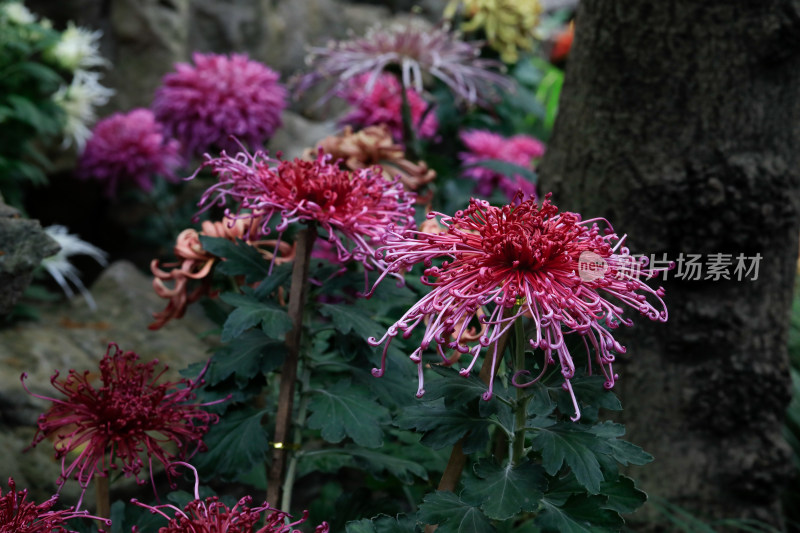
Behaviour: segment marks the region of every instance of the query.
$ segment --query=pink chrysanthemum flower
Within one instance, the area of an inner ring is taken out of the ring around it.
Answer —
[[[152,189],[154,175],[158,175],[170,181],[178,181],[174,171],[181,163],[178,141],[165,137],[163,129],[150,110],[139,108],[126,113],[116,113],[97,123],[87,144],[79,162],[77,175],[82,178],[98,180],[102,183],[108,196],[112,198],[121,184],[132,184],[146,192]]]
[[[65,526],[66,522],[74,518],[89,518],[103,521],[106,525],[111,526],[110,520],[102,519],[91,515],[85,511],[77,512],[73,508],[62,510],[52,510],[59,496],[54,496],[39,505],[27,499],[27,490],[17,491],[15,481],[10,477],[8,481],[9,489],[4,495],[0,487],[0,533],[77,533]]]
[[[134,504],[161,515],[169,521],[168,525],[159,529],[159,533],[210,533],[215,532],[238,533],[302,533],[292,527],[304,523],[308,516],[307,510],[299,521],[292,522],[289,514],[270,507],[268,503],[255,507],[248,507],[253,498],[248,496],[241,499],[231,509],[215,496],[201,500],[199,494],[199,479],[195,468],[186,463],[175,463],[190,467],[195,475],[194,498],[182,510],[174,505],[168,504],[150,506],[132,499]],[[325,522],[315,528],[314,533],[330,533],[329,525]],[[258,529],[254,529],[262,519],[265,524]],[[175,516],[170,516],[164,511],[172,511]],[[134,527],[131,532],[137,533],[138,529]]]
[[[241,54],[223,55],[195,53],[193,57],[194,65],[183,63],[176,64],[176,71],[165,75],[155,95],[153,106],[156,115],[172,135],[182,142],[186,154],[201,155],[210,148],[235,149],[237,144],[229,137],[234,136],[253,149],[262,146],[282,124],[281,114],[286,106],[287,91],[278,81],[280,75],[266,66]]]
[[[396,69],[400,74],[403,86],[413,88],[420,94],[423,90],[423,77],[428,76],[438,79],[447,85],[457,97],[471,103],[485,101],[496,87],[510,91],[514,83],[507,77],[491,69],[503,69],[502,63],[480,58],[479,46],[461,40],[455,35],[440,27],[433,27],[417,20],[386,27],[379,25],[369,29],[364,37],[332,43],[324,48],[313,48],[307,61],[314,70],[301,79],[299,89],[303,90],[321,81],[335,80],[332,92],[337,92],[348,85],[353,79],[363,74],[368,73],[367,92],[378,79],[381,72],[390,68]]]
[[[354,79],[342,96],[355,108],[340,122],[360,128],[382,124],[387,124],[395,141],[403,142],[402,92],[401,84],[394,75],[386,73],[381,75],[369,89],[369,74],[364,74]],[[419,138],[428,139],[435,137],[438,129],[438,121],[434,112],[429,109],[429,105],[413,88],[407,88],[406,93],[413,126]]]
[[[327,239],[335,248],[339,262],[359,261],[369,270],[376,268],[383,270],[384,262],[375,256],[375,249],[388,228],[397,227],[403,230],[414,226],[414,193],[405,191],[399,178],[386,179],[378,166],[352,171],[340,168],[329,155],[320,154],[317,159],[312,161],[297,159],[286,161],[272,159],[262,152],[251,154],[242,151],[234,158],[223,153],[221,157],[208,159],[200,168],[209,167],[220,180],[205,192],[200,202],[204,209],[224,204],[228,198],[237,204],[237,213],[226,210],[226,216],[236,219],[262,218],[260,233],[265,236],[271,232],[269,225],[275,215],[281,218],[275,228],[279,235],[291,224],[299,222],[314,222],[328,233]]]
[[[140,484],[139,474],[144,465],[142,454],[147,457],[151,476],[153,458],[166,465],[175,457],[188,458],[205,448],[202,438],[211,424],[218,422],[218,416],[200,408],[206,404],[193,403],[205,370],[193,381],[182,379],[177,382],[157,383],[166,371],[165,366],[156,373],[157,361],[138,363],[139,356],[132,351],[122,352],[116,344],[111,342],[99,365],[101,383],[95,387],[90,371],[79,373],[71,369],[66,379],[60,380],[58,371],[51,377],[51,384],[62,394],[61,398],[51,398],[27,391],[35,397],[52,402],[52,406],[39,417],[37,433],[31,446],[35,446],[48,437],[53,438],[56,457],[62,464],[59,486],[72,477],[78,480],[84,492],[95,475],[108,476],[109,470],[118,468],[117,462],[121,463],[121,471],[128,477],[133,476]],[[164,448],[168,443],[178,447],[176,455]],[[22,373],[23,387],[27,375]]]
[[[516,135],[510,138],[505,138],[498,134],[483,130],[469,130],[461,133],[459,137],[469,151],[458,154],[462,164],[469,167],[463,171],[463,175],[477,181],[475,192],[480,195],[487,196],[491,195],[493,191],[498,189],[510,199],[514,198],[518,190],[522,190],[526,197],[535,197],[535,185],[520,175],[508,176],[491,169],[479,166],[469,166],[487,160],[496,160],[505,161],[526,168],[532,168],[532,161],[543,156],[545,149],[544,144],[536,139],[522,134]]]
[[[624,353],[625,349],[610,332],[621,324],[631,326],[633,321],[623,317],[623,304],[633,308],[651,320],[667,321],[667,310],[662,298],[664,290],[650,288],[639,278],[653,276],[657,271],[645,269],[646,260],[633,258],[610,226],[603,234],[597,224],[601,219],[581,221],[580,214],[559,211],[546,196],[540,208],[532,199],[522,201],[521,194],[510,205],[495,207],[482,200],[471,199],[469,207],[451,217],[436,212],[445,228],[441,233],[393,232],[385,239],[387,245],[380,250],[388,263],[387,273],[402,273],[421,262],[426,266],[422,280],[433,289],[402,316],[381,339],[370,338],[372,345],[384,344],[382,367],[372,371],[376,377],[384,374],[386,354],[390,341],[399,334],[408,335],[422,323],[425,329],[421,345],[409,356],[418,366],[419,382],[418,397],[424,393],[422,352],[433,344],[445,362],[450,363],[443,350],[449,348],[471,356],[471,361],[459,373],[469,375],[483,347],[488,347],[494,373],[498,356],[498,341],[517,319],[528,317],[532,320],[530,346],[544,350],[544,364],[538,381],[552,365],[560,365],[565,387],[572,395],[576,421],[581,415],[570,382],[576,369],[565,342],[565,335],[573,333],[581,336],[591,364],[593,359],[606,377],[605,388],[611,388],[618,377],[613,371],[614,353]],[[489,326],[476,344],[464,342],[464,333],[474,318]],[[492,397],[493,374],[485,399]],[[593,270],[582,269],[585,263],[597,268]],[[518,371],[513,384],[521,386],[516,380],[524,371]],[[442,258],[438,267],[432,261]]]

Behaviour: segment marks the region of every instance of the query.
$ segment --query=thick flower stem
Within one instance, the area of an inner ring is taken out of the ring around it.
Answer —
[[[292,322],[292,328],[286,335],[287,355],[281,373],[275,428],[272,463],[268,472],[267,501],[275,505],[280,502],[288,449],[292,443],[287,442],[291,426],[294,395],[303,325],[303,315],[308,284],[308,273],[311,251],[317,234],[315,225],[310,225],[298,232],[296,255],[292,273],[288,314]]]
[[[511,460],[511,465],[517,465],[524,457],[526,425],[527,421],[527,407],[530,396],[523,388],[516,388],[516,395],[515,422],[515,431],[513,437]],[[514,324],[514,371],[518,372],[525,369],[525,339],[524,328],[522,317],[519,317]]]
[[[110,518],[110,501],[109,478],[106,476],[95,476],[96,509],[96,516],[103,518]]]
[[[298,411],[294,432],[294,442],[299,443],[301,439],[303,426],[304,427],[308,412],[309,396],[307,392],[309,387],[310,371],[305,364],[301,379],[302,387],[300,393],[301,399]],[[288,466],[283,487],[283,491],[281,505],[280,509],[284,510],[288,512],[291,505],[293,486],[296,476],[298,459],[301,456],[297,453],[293,453]]]

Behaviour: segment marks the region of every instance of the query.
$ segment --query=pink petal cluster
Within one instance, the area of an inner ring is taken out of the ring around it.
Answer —
[[[77,533],[65,526],[66,521],[76,518],[90,518],[104,521],[107,525],[111,525],[110,521],[89,515],[87,511],[79,512],[72,509],[58,510],[53,510],[58,496],[54,496],[39,505],[27,499],[27,490],[17,491],[15,481],[10,477],[8,481],[9,490],[4,494],[0,487],[0,533]]]
[[[202,439],[211,424],[218,422],[218,416],[201,409],[205,404],[191,403],[196,397],[195,390],[201,386],[203,372],[194,382],[183,378],[177,382],[158,382],[166,372],[167,366],[156,372],[158,361],[138,363],[139,356],[131,351],[123,352],[112,342],[99,364],[100,382],[96,387],[91,371],[79,373],[71,369],[66,379],[60,380],[58,371],[51,377],[51,383],[62,396],[52,398],[28,392],[38,398],[52,402],[52,406],[38,418],[38,429],[31,446],[35,446],[46,438],[53,438],[56,459],[61,461],[62,467],[59,484],[71,478],[78,480],[84,492],[95,475],[108,476],[109,470],[118,468],[118,460],[126,477],[134,476],[140,484],[139,474],[144,465],[142,455],[147,456],[151,471],[153,458],[166,466],[174,457],[187,458],[206,448]],[[176,455],[165,448],[168,444],[177,446]],[[22,380],[24,387],[27,375],[23,373]]]
[[[200,169],[208,166],[219,181],[210,187],[201,198],[200,204],[205,210],[215,205],[224,205],[229,198],[236,206],[236,214],[226,209],[226,215],[234,219],[250,219],[261,216],[260,234],[265,236],[271,232],[270,224],[275,216],[279,217],[275,230],[281,235],[290,225],[300,222],[315,223],[327,232],[327,240],[334,246],[339,262],[359,261],[369,270],[376,268],[382,271],[385,265],[375,254],[375,249],[388,229],[396,227],[404,230],[414,226],[414,193],[405,191],[399,178],[386,179],[379,167],[370,167],[352,171],[340,168],[329,155],[320,154],[315,161],[296,159],[289,161],[272,159],[262,152],[251,154],[242,151],[234,158],[223,153],[221,157],[207,159]]]
[[[539,380],[551,366],[558,364],[575,408],[574,421],[581,415],[570,381],[576,371],[573,359],[565,343],[565,334],[576,334],[581,337],[589,358],[605,375],[607,388],[611,388],[618,377],[613,371],[614,353],[624,353],[625,349],[610,332],[620,325],[632,326],[633,320],[623,317],[623,303],[652,320],[667,321],[667,310],[662,298],[665,290],[651,288],[627,270],[635,266],[643,277],[655,276],[656,271],[645,268],[646,260],[632,257],[611,227],[602,233],[597,223],[603,219],[582,221],[579,214],[559,211],[546,196],[540,207],[533,199],[523,200],[520,193],[511,204],[501,207],[492,206],[486,201],[473,199],[467,209],[450,216],[433,212],[430,217],[438,216],[446,229],[439,233],[393,232],[385,238],[386,245],[380,250],[388,264],[386,273],[401,273],[420,263],[426,266],[421,280],[432,289],[399,319],[381,339],[368,339],[372,345],[384,344],[382,368],[372,370],[375,376],[384,374],[386,352],[392,339],[399,334],[406,336],[422,323],[424,328],[423,341],[410,357],[418,366],[419,381],[418,396],[424,394],[422,353],[434,344],[444,363],[451,363],[443,350],[449,348],[470,356],[470,363],[459,373],[469,375],[483,348],[488,348],[494,374],[498,356],[498,341],[516,320],[528,317],[533,323],[525,329],[533,335],[528,339],[531,348],[544,350],[544,363]],[[581,276],[581,262],[588,260],[599,261],[608,267],[602,276]],[[488,326],[476,343],[470,343],[465,335],[473,318]],[[492,397],[493,374],[484,400]],[[517,369],[514,382],[515,386],[528,386],[515,381],[525,370]]]
[[[391,132],[393,139],[398,142],[403,141],[402,86],[393,74],[384,73],[375,80],[370,80],[369,74],[363,74],[354,79],[342,96],[355,108],[340,121],[358,128],[382,124],[386,124]],[[413,126],[417,136],[423,139],[431,139],[437,134],[438,122],[434,111],[429,110],[429,104],[410,86],[406,91]]]
[[[483,130],[469,130],[461,133],[460,138],[468,151],[460,153],[459,157],[465,166],[474,164],[491,159],[505,161],[525,168],[532,169],[532,161],[543,156],[546,147],[541,141],[529,136],[520,134],[507,138],[495,133]],[[465,169],[462,174],[477,181],[475,192],[480,195],[487,196],[491,195],[493,191],[499,189],[510,199],[514,198],[518,190],[522,190],[525,196],[535,197],[535,185],[520,175],[507,176],[485,167],[474,166]]]
[[[266,260],[279,264],[294,260],[295,247],[285,242],[279,243],[275,240],[259,241],[249,240],[253,227],[258,225],[260,220],[232,220],[227,218],[219,222],[204,221],[200,232],[193,229],[186,229],[178,235],[173,252],[179,261],[160,265],[157,259],[152,260],[150,267],[154,276],[153,288],[160,297],[170,300],[163,311],[152,314],[155,320],[147,327],[152,330],[158,330],[171,320],[183,317],[188,305],[206,295],[214,297],[211,287],[211,271],[219,258],[205,250],[200,241],[200,236],[223,238],[233,241],[240,239],[247,244],[256,248]],[[200,285],[189,291],[189,284],[193,281],[199,281]],[[278,256],[273,255],[277,248]],[[163,267],[172,269],[167,271]]]
[[[77,177],[101,181],[108,197],[114,196],[121,185],[133,185],[145,191],[152,190],[154,176],[158,175],[170,181],[178,181],[174,171],[183,163],[179,154],[180,148],[178,141],[166,137],[162,125],[157,122],[154,115],[150,110],[139,108],[126,113],[116,113],[98,122],[95,127],[78,164]]]
[[[235,137],[253,149],[262,146],[282,124],[281,115],[287,103],[287,90],[278,82],[279,74],[266,66],[241,54],[224,55],[195,53],[193,57],[194,64],[178,63],[175,71],[164,76],[161,86],[157,89],[152,107],[157,117],[166,127],[170,134],[180,140],[187,155],[194,154],[201,155],[210,148],[235,149],[236,145],[231,136]]]
[[[268,503],[255,507],[248,507],[253,498],[247,496],[241,499],[231,509],[215,496],[201,500],[199,496],[199,483],[196,470],[186,463],[177,463],[191,468],[195,475],[194,499],[182,509],[170,504],[150,506],[134,500],[133,503],[161,515],[169,521],[168,525],[159,529],[159,533],[210,533],[214,532],[239,533],[302,533],[292,527],[304,523],[309,513],[306,511],[301,519],[295,522],[287,523],[292,518],[289,514],[270,507]],[[315,528],[314,533],[329,533],[330,529],[326,521]],[[263,520],[263,526],[257,529],[254,528]],[[172,511],[175,516],[170,516],[164,511]],[[138,529],[134,527],[131,532],[137,533]]]

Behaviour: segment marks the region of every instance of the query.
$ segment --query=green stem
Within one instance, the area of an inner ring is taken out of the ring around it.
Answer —
[[[515,425],[511,454],[511,465],[518,465],[524,457],[526,425],[527,419],[527,406],[530,397],[525,390],[517,387],[516,392]],[[525,340],[524,327],[522,317],[518,317],[514,325],[514,368],[515,372],[519,372],[525,368]]]
[[[405,147],[405,157],[409,160],[417,160],[420,152],[413,122],[410,104],[407,93],[407,88],[403,82],[402,76],[399,76],[401,87],[402,106],[401,109],[403,125],[403,140]]]
[[[272,462],[268,470],[267,502],[275,504],[282,500],[281,495],[288,450],[292,443],[287,442],[292,421],[292,413],[303,326],[303,315],[308,285],[308,273],[311,251],[317,234],[315,225],[310,224],[298,233],[296,240],[297,244],[296,256],[292,273],[288,313],[293,325],[291,330],[286,335],[287,356],[281,371],[275,427]]]
[[[110,518],[110,500],[109,477],[105,476],[95,476],[96,508],[96,515],[101,518]]]
[[[310,377],[310,371],[307,364],[305,365],[301,379],[301,398],[294,430],[294,443],[300,443],[302,436],[302,430],[304,427],[308,412],[309,396],[308,392]],[[291,504],[293,490],[293,486],[296,476],[298,462],[300,457],[300,453],[294,452],[290,459],[283,487],[283,492],[280,510],[281,509],[289,512]]]

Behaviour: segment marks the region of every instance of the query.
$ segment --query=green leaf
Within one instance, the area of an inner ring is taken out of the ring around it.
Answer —
[[[465,169],[478,167],[483,168],[511,177],[518,175],[533,183],[537,183],[537,175],[534,171],[527,167],[520,166],[503,160],[495,159],[487,159],[464,165]]]
[[[331,318],[336,329],[345,335],[352,331],[364,340],[386,330],[385,328],[352,306],[328,304],[324,303],[319,305],[319,310],[322,315]]]
[[[507,520],[522,511],[535,511],[547,485],[544,472],[541,466],[526,462],[513,466],[509,464],[501,466],[489,459],[483,459],[473,467],[477,478],[469,477],[464,480],[465,487],[461,497],[471,502],[480,502],[480,507],[489,518],[500,520]]]
[[[207,474],[227,480],[234,480],[237,474],[248,472],[254,463],[263,463],[266,459],[269,448],[269,438],[261,422],[265,412],[248,408],[239,410],[228,410],[218,423],[212,426],[203,440],[210,450],[194,457],[193,465]]]
[[[605,440],[610,449],[610,455],[618,462],[626,466],[630,464],[639,465],[644,465],[654,460],[653,456],[646,452],[641,448],[629,442],[616,438],[625,434],[625,429],[623,425],[607,421],[591,427],[588,431]]]
[[[433,364],[432,369],[443,378],[439,379],[431,380],[426,381],[426,388],[425,399],[430,400],[444,398],[446,406],[455,406],[464,405],[473,400],[477,399],[488,390],[488,387],[479,379],[474,375],[462,376],[452,367],[448,368]]]
[[[424,497],[423,502],[419,507],[418,519],[425,524],[434,525],[438,524],[437,533],[491,533],[495,531],[488,518],[478,508],[463,501],[454,493],[447,491],[437,491],[434,493],[428,494]]]
[[[251,330],[245,332],[226,345],[217,350],[208,373],[207,381],[211,385],[215,385],[234,374],[238,383],[245,383],[259,374],[265,374],[274,370],[282,365],[286,355],[286,348],[284,343],[268,337],[261,330]]]
[[[579,400],[581,404],[595,408],[603,408],[608,410],[619,411],[622,409],[621,403],[614,393],[603,386],[605,382],[605,378],[600,375],[582,375],[571,378],[571,383],[575,396]],[[563,413],[570,413],[574,410],[570,393],[560,387],[557,394],[558,408]]]
[[[607,443],[595,435],[582,429],[576,424],[561,423],[545,428],[536,428],[533,439],[533,447],[542,452],[542,464],[549,475],[554,475],[561,469],[564,462],[572,469],[576,478],[590,493],[595,494],[599,492],[603,476],[596,454],[602,453],[607,454],[611,451]]]
[[[413,519],[404,515],[400,515],[396,518],[384,515],[380,515],[370,519],[362,519],[358,521],[351,521],[346,524],[346,533],[414,533],[417,529]]]
[[[428,479],[427,468],[418,462],[396,455],[351,447],[346,448],[315,450],[304,454],[298,471],[300,477],[316,470],[333,473],[344,467],[357,465],[377,478],[386,472],[406,484],[412,484],[415,480],[415,476],[424,480]]]
[[[359,445],[371,448],[380,447],[383,442],[383,431],[380,424],[388,415],[388,410],[374,401],[366,387],[351,384],[351,380],[347,379],[338,382],[328,389],[316,389],[309,405],[309,410],[312,414],[308,419],[308,426],[313,429],[320,429],[322,437],[328,442],[337,443],[343,440],[346,435]]]
[[[423,404],[405,408],[397,418],[396,422],[402,429],[414,429],[425,433],[420,442],[425,445],[435,449],[451,446],[468,434],[480,436],[479,441],[488,441],[488,433],[489,421],[472,415],[461,409],[448,408],[443,405],[429,405]],[[473,453],[478,446],[476,442],[475,446],[469,447],[465,446],[465,453]]]
[[[199,237],[202,246],[208,252],[223,259],[216,268],[219,273],[234,276],[244,275],[246,283],[254,283],[260,281],[269,276],[270,263],[261,254],[257,249],[240,239],[236,239],[236,243],[225,238],[204,236]]]
[[[624,522],[616,512],[603,508],[606,498],[602,496],[588,496],[584,494],[571,496],[563,505],[558,505],[552,502],[546,497],[542,500],[543,510],[536,518],[537,524],[541,526],[544,532],[569,533],[602,533],[620,530]]]
[[[263,302],[254,297],[252,288],[242,287],[243,294],[225,293],[220,296],[221,301],[236,307],[230,314],[224,325],[221,338],[222,342],[228,342],[242,334],[246,330],[259,324],[266,335],[273,338],[278,338],[291,329],[292,323],[286,311],[271,302]]]
[[[619,476],[615,481],[606,481],[601,484],[601,493],[608,497],[605,508],[622,513],[632,513],[647,501],[647,494],[636,488],[634,481],[630,478],[623,476]]]

